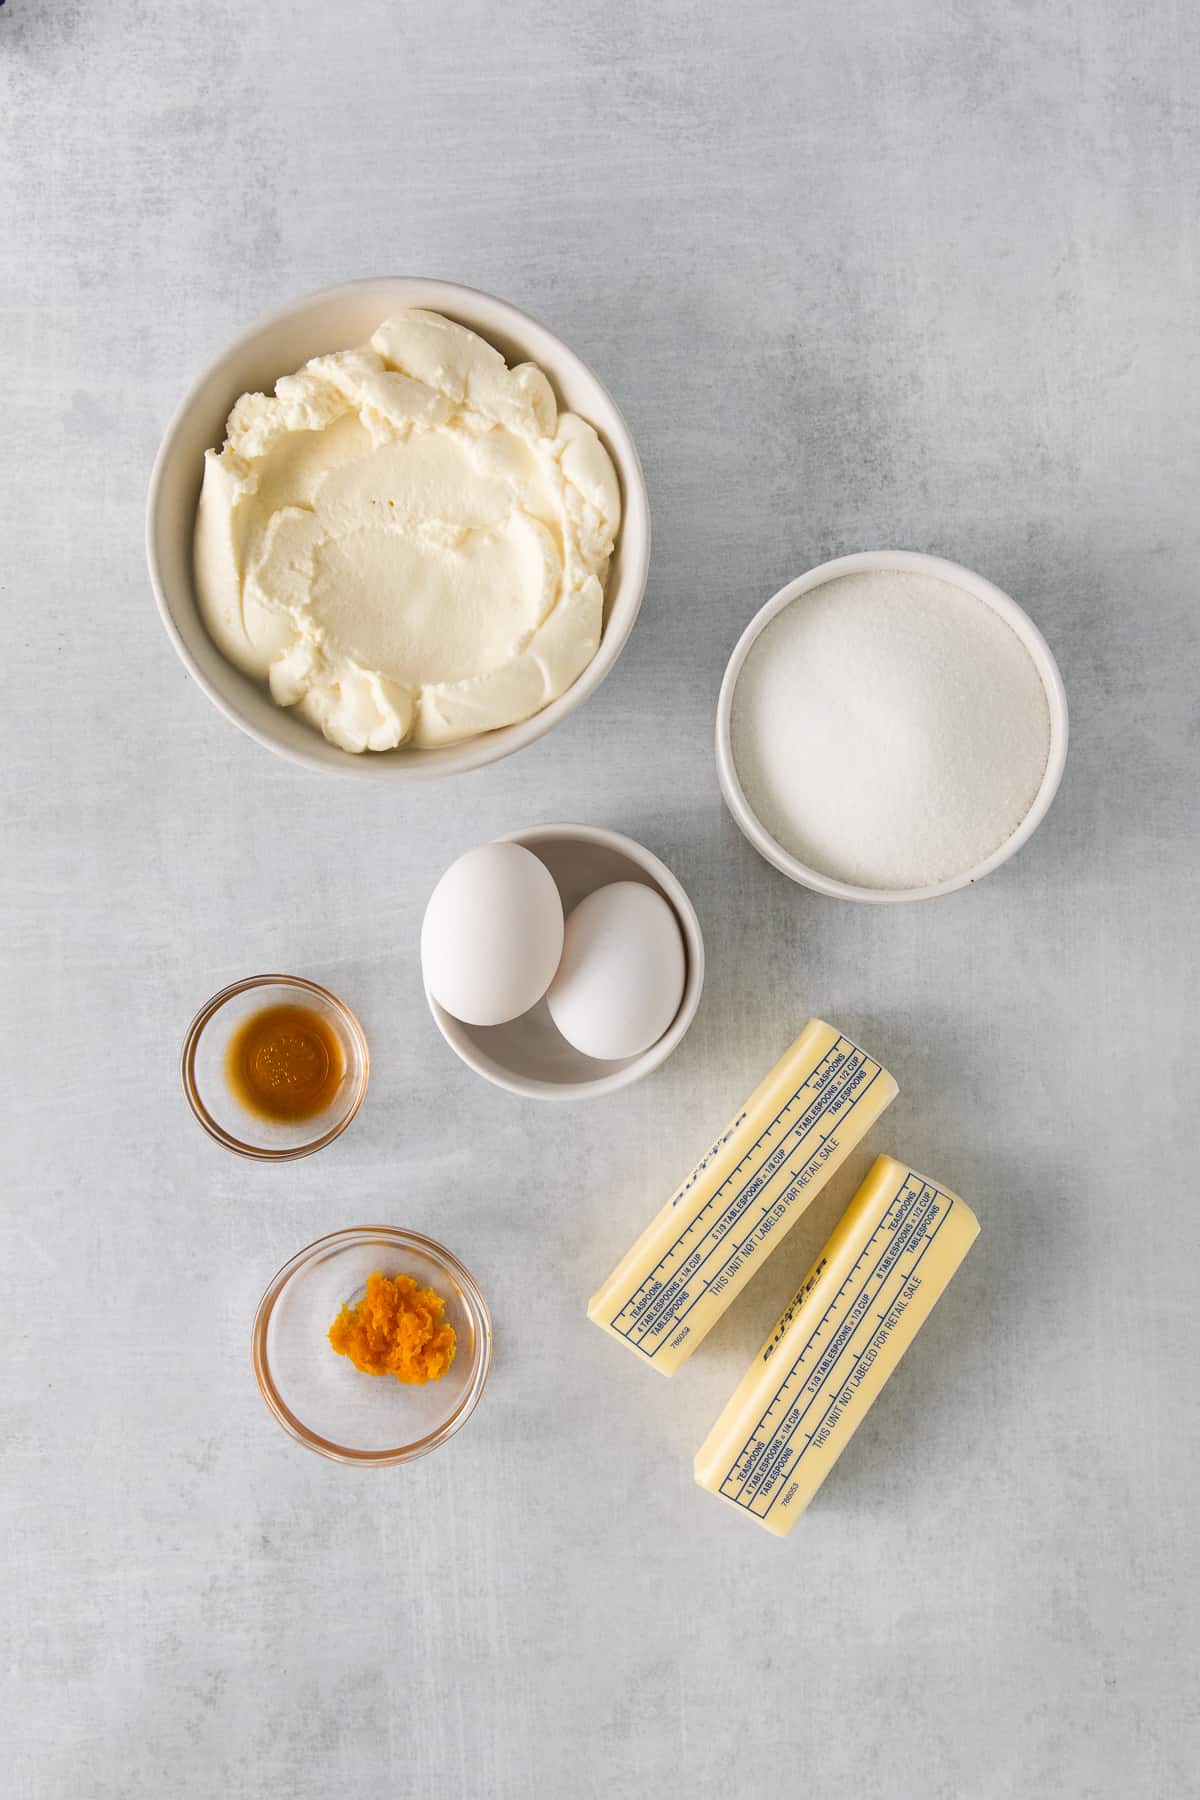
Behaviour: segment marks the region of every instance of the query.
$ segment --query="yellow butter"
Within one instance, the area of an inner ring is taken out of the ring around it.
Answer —
[[[589,1302],[588,1317],[665,1375],[676,1372],[768,1255],[895,1096],[897,1083],[869,1054],[824,1021],[811,1021]]]
[[[879,1156],[796,1295],[722,1413],[695,1459],[696,1481],[777,1535],[785,1537],[808,1505],[953,1276],[979,1232],[977,1219],[961,1199],[887,1156]]]

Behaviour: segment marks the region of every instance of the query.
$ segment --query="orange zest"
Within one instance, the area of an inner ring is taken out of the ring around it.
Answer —
[[[334,1351],[349,1358],[360,1372],[372,1375],[391,1375],[406,1385],[438,1380],[451,1367],[456,1351],[456,1332],[443,1319],[446,1301],[430,1288],[422,1288],[408,1274],[389,1277],[377,1270],[368,1277],[364,1298],[354,1307],[344,1306],[327,1333]]]

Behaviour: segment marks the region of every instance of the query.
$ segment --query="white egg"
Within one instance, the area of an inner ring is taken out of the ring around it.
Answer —
[[[682,934],[673,909],[655,889],[627,880],[599,888],[582,900],[567,917],[561,963],[545,998],[556,1027],[577,1050],[598,1059],[616,1061],[642,1053],[665,1033],[678,1011],[685,985],[686,963]]]
[[[515,843],[491,843],[465,853],[443,874],[428,902],[421,931],[422,968],[427,989],[444,1010],[468,1025],[486,1026],[504,1023],[524,1014],[543,997],[560,961],[564,937],[564,918],[560,893],[546,866],[531,851]]]

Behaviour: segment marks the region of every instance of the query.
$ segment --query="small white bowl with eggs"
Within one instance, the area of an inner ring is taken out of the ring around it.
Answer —
[[[659,858],[630,838],[602,828],[573,824],[548,824],[509,834],[466,855],[448,869],[431,896],[422,929],[422,966],[427,1002],[439,1031],[461,1060],[491,1083],[524,1097],[557,1101],[595,1098],[629,1085],[659,1067],[679,1044],[696,1015],[704,980],[704,943],[696,911],[679,881]],[[529,855],[514,857],[513,845]]]

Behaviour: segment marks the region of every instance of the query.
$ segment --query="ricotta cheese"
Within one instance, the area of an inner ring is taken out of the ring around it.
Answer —
[[[217,646],[243,672],[266,681],[277,704],[295,707],[331,741],[349,752],[447,744],[531,717],[571,686],[601,642],[604,584],[620,521],[620,489],[612,462],[590,423],[559,408],[546,375],[530,362],[513,368],[480,336],[436,313],[410,308],[382,324],[366,346],[316,358],[265,394],[245,394],[233,406],[223,450],[207,452],[195,537],[195,570],[202,617]]]

